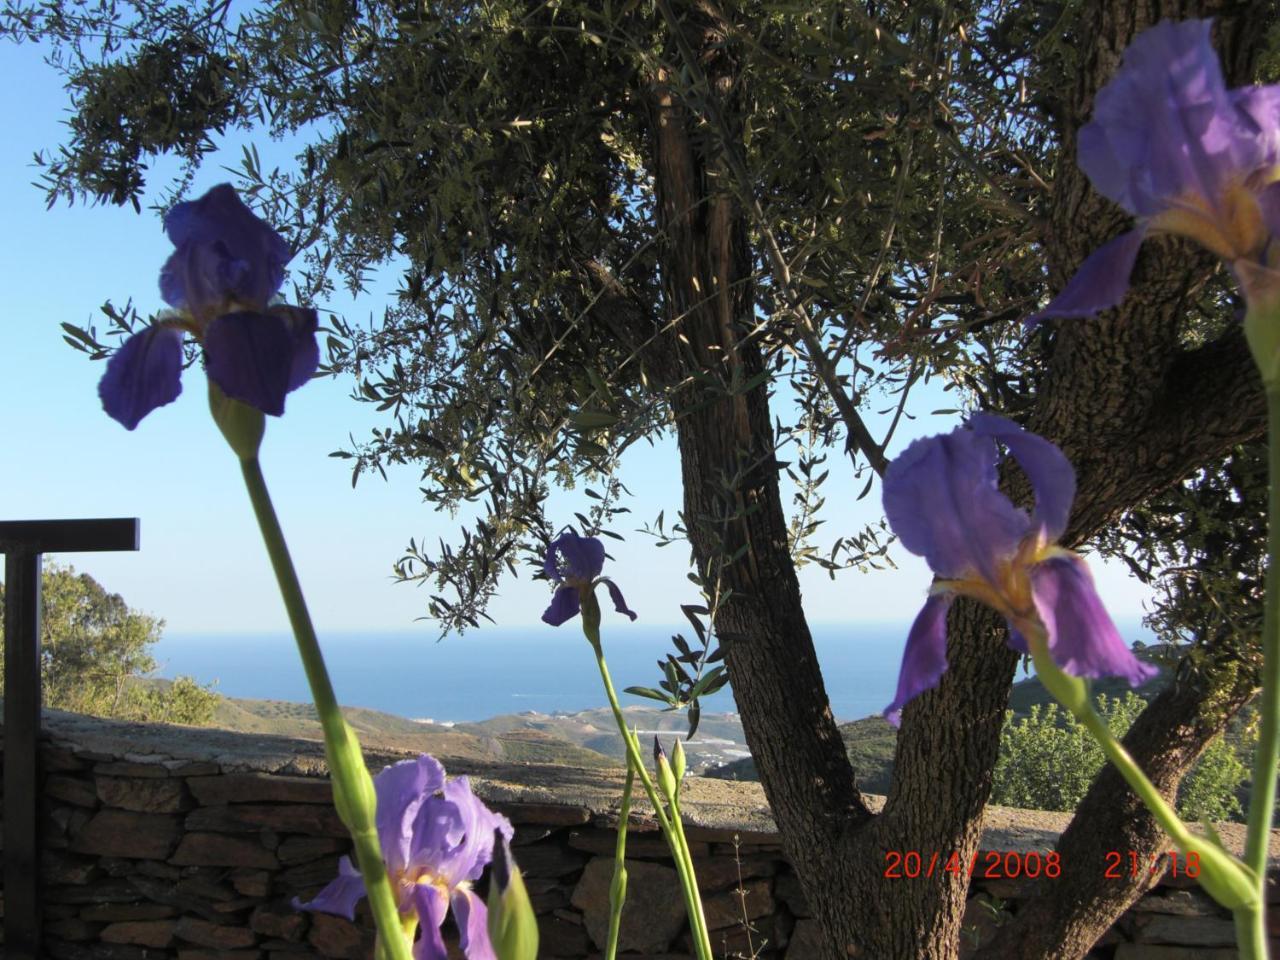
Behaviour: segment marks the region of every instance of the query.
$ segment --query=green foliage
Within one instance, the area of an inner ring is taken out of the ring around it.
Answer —
[[[1178,812],[1184,820],[1193,821],[1243,820],[1243,812],[1237,792],[1242,783],[1249,777],[1249,769],[1241,760],[1234,745],[1223,735],[1210,743],[1191,772],[1184,779],[1179,794]]]
[[[854,408],[895,410],[880,446],[906,417],[910,387],[934,375],[990,406],[1017,409],[1028,384],[1019,325],[1045,286],[1039,227],[1056,145],[1052,117],[1075,56],[1070,29],[1078,5],[887,3],[869,12],[838,0],[741,2],[715,28],[714,56],[727,58],[741,81],[718,107],[671,42],[671,31],[652,5],[581,0],[357,4],[284,0],[231,13],[226,5],[137,0],[88,6],[53,0],[0,10],[0,37],[47,41],[76,105],[67,143],[42,159],[48,198],[137,203],[147,163],[169,151],[195,164],[211,135],[235,124],[301,143],[294,168],[269,170],[247,149],[237,185],[301,252],[290,269],[297,303],[323,298],[337,279],[358,290],[369,270],[396,256],[407,262],[400,296],[370,328],[331,317],[327,368],[354,376],[354,396],[387,412],[387,424],[341,455],[357,476],[403,462],[421,467],[423,497],[435,507],[479,514],[452,544],[409,543],[398,574],[431,585],[427,611],[447,630],[477,625],[501,575],[537,555],[554,529],[542,512],[549,484],[601,483],[628,445],[669,431],[676,411],[654,380],[650,345],[667,330],[664,258],[674,243],[659,227],[655,155],[657,102],[668,96],[708,147],[710,189],[756,201],[749,238],[759,269],[750,286],[766,380],[789,387],[773,411],[779,463],[797,490],[789,539],[795,559],[835,572],[876,566],[886,539],[878,526],[822,535],[824,457],[845,449],[849,426],[829,392],[837,388]],[[797,345],[797,317],[813,329],[837,376],[823,380]],[[763,263],[767,236],[789,265],[789,281]],[[101,345],[93,330],[67,332],[78,343]],[[703,386],[721,375],[711,367],[696,372]],[[626,508],[610,504],[601,532]]]
[[[1071,811],[1078,805],[1106,760],[1102,751],[1083,725],[1055,703],[1033,706],[1029,715],[1015,722],[1012,711],[1006,714],[999,756],[993,775],[992,803],[1031,809]],[[1178,804],[1180,816],[1194,820],[1224,820],[1239,817],[1242,811],[1235,792],[1249,773],[1230,742],[1220,737],[1213,741],[1181,785]],[[1119,698],[1097,697],[1098,710],[1113,733],[1121,739],[1147,703],[1131,691]]]
[[[77,574],[74,568],[47,563],[42,580],[41,672],[44,704],[48,707],[93,715],[150,721],[196,724],[208,724],[220,697],[210,689],[199,685],[189,677],[180,677],[171,684],[138,682],[158,666],[149,651],[160,638],[164,621],[130,610],[121,596],[109,593],[88,574]],[[0,585],[0,638],[3,626],[3,585]]]
[[[1011,711],[1006,714],[1000,753],[993,775],[992,801],[999,804],[1034,809],[1070,811],[1079,803],[1105,759],[1101,749],[1082,725],[1055,702],[1043,707],[1033,705],[1029,716],[1015,723]],[[1114,734],[1122,737],[1145,705],[1146,701],[1129,691],[1122,698],[1109,700],[1105,695],[1097,697],[1098,710]]]

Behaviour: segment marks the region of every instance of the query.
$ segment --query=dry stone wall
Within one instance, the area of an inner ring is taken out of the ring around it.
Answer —
[[[306,956],[350,960],[372,956],[371,922],[295,911],[289,904],[294,896],[309,897],[332,878],[349,843],[334,811],[318,743],[172,727],[122,724],[51,713],[43,753],[44,796],[41,870],[44,901],[44,954],[57,960],[298,960]],[[605,937],[620,780],[592,771],[533,765],[476,767],[453,764],[450,773],[471,773],[476,791],[516,824],[515,851],[540,918],[543,960],[574,960],[597,956]],[[779,844],[757,786],[691,779],[686,790],[686,821],[717,956],[804,960],[814,956],[815,924]],[[1120,920],[1093,952],[1099,960],[1222,960],[1235,956],[1229,916],[1185,879],[1167,879]],[[621,950],[627,957],[684,960],[691,954],[683,907],[665,845],[641,809],[628,838],[629,899],[621,930]],[[1061,815],[993,809],[983,846],[997,851],[1047,851],[1066,822]],[[975,882],[964,924],[967,943],[974,943],[1017,910],[1018,883],[1006,880]],[[374,770],[399,756],[370,756]]]

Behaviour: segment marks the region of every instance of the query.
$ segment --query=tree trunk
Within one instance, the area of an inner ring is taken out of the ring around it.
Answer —
[[[1013,921],[997,929],[991,942],[983,944],[973,960],[1075,960],[1085,955],[1125,908],[1158,882],[1163,870],[1151,874],[1145,866],[1154,862],[1167,866],[1164,854],[1173,848],[1170,840],[1109,763],[1102,769],[1056,847],[1061,856],[1061,877],[1040,881],[1023,892],[1026,896]],[[1236,670],[1237,663],[1170,685],[1142,712],[1124,740],[1126,747],[1164,797],[1172,802],[1183,777],[1208,744],[1256,691],[1256,670]],[[1107,878],[1108,853],[1119,852],[1123,860],[1118,878]],[[1131,877],[1129,852],[1133,851],[1143,868]]]
[[[944,872],[909,882],[884,877],[885,853],[892,851],[969,855],[976,851],[1015,660],[998,617],[972,603],[957,603],[951,614],[947,673],[938,687],[907,706],[897,748],[894,783],[883,815],[871,818],[856,787],[824,690],[789,553],[765,386],[734,390],[763,369],[762,357],[746,333],[754,323],[750,257],[742,214],[731,196],[714,188],[723,172],[712,137],[693,134],[694,124],[660,73],[651,80],[652,135],[668,335],[650,353],[671,394],[682,464],[686,528],[700,569],[713,571],[718,557],[737,558],[723,570],[721,588],[732,593],[715,615],[745,732],[786,849],[825,933],[824,960],[847,957],[949,960],[957,956],[968,878]],[[1181,349],[1175,336],[1188,283],[1186,250],[1153,245],[1138,266],[1134,297],[1103,321],[1059,324],[1031,427],[1060,443],[1076,463],[1081,495],[1065,542],[1078,544],[1117,514],[1262,429],[1262,406],[1251,361],[1237,331],[1194,352]],[[1081,73],[1064,134],[1064,158],[1074,157],[1074,132],[1135,32],[1172,8],[1108,2],[1086,13]],[[1209,735],[1195,694],[1172,695],[1135,728],[1135,747],[1146,750],[1163,784],[1176,782]],[[1048,247],[1056,265],[1075,264],[1123,219],[1090,194],[1073,163],[1064,159],[1055,187],[1054,236]],[[1081,866],[1104,863],[1101,847],[1139,849],[1150,842],[1150,817],[1115,802],[1119,782],[1103,776],[1090,797],[1116,824],[1109,836],[1079,829],[1067,835]],[[700,2],[684,12],[684,28],[732,122],[739,81],[714,8]],[[1106,888],[1087,905],[1063,902],[1043,912],[1043,942],[1072,937],[1078,943],[1119,915],[1137,891]],[[1230,72],[1238,79],[1250,60],[1242,51],[1263,35],[1228,22]],[[1178,750],[1160,729],[1192,730],[1191,747]]]
[[[871,817],[854,786],[853,773],[828,703],[789,550],[765,386],[738,388],[764,369],[758,346],[746,335],[755,324],[751,258],[742,211],[732,195],[715,187],[723,172],[711,138],[693,135],[693,120],[676,99],[665,73],[658,73],[651,86],[652,139],[662,254],[665,318],[670,332],[663,342],[662,378],[670,387],[682,467],[684,521],[698,566],[714,579],[721,558],[737,557],[721,570],[720,591],[729,595],[716,612],[715,623],[747,737],[778,827],[816,915],[832,938],[826,957],[844,956],[834,943],[852,940],[850,905],[857,891],[841,879],[841,833]],[[734,63],[723,45],[716,11],[701,3],[684,11],[684,30],[717,92],[724,96],[735,87]],[[726,95],[726,117],[736,115]]]
[[[1082,543],[1112,517],[1240,442],[1263,435],[1265,414],[1261,385],[1238,328],[1198,350],[1180,349],[1178,338],[1186,295],[1214,267],[1211,258],[1182,241],[1153,244],[1139,261],[1134,292],[1121,308],[1095,320],[1058,322],[1051,350],[1050,371],[1032,419],[1033,428],[1059,443],[1077,466],[1080,493],[1065,543]],[[1063,876],[1037,889],[979,957],[1072,960],[1083,957],[1120,914],[1159,878],[1145,875],[1103,882],[1108,851],[1135,851],[1141,863],[1168,850],[1171,842],[1109,764],[1095,781],[1057,847],[1062,856]],[[1229,86],[1247,83],[1274,9],[1261,3],[1100,2],[1088,9],[1078,84],[1063,119],[1061,164],[1055,180],[1051,231],[1047,244],[1059,289],[1085,255],[1115,234],[1122,217],[1094,193],[1074,161],[1077,130],[1088,119],[1096,92],[1112,76],[1131,37],[1160,19],[1218,15],[1215,37]],[[1162,793],[1169,799],[1204,748],[1254,692],[1253,675],[1220,669],[1168,688],[1146,709],[1125,738],[1126,746]]]

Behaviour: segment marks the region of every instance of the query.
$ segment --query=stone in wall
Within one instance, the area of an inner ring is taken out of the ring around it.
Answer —
[[[193,802],[180,779],[125,778],[99,775],[96,779],[96,793],[104,805],[137,812],[158,813],[175,813],[191,808]]]
[[[71,834],[69,848],[72,852],[112,857],[129,857],[143,859],[166,859],[179,841],[181,826],[179,818],[171,815],[138,813],[107,808],[100,810],[80,829]]]
[[[680,893],[678,874],[673,868],[640,860],[626,860],[628,876],[627,898],[619,929],[619,952],[657,953],[666,949],[686,924],[685,907]],[[572,893],[571,904],[582,914],[584,926],[597,948],[603,949],[607,942],[609,922],[609,894],[614,868],[613,858],[597,857],[588,863]]]

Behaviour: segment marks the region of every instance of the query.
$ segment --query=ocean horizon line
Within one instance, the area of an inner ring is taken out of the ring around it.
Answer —
[[[409,719],[430,717],[437,722],[469,723],[516,713],[574,713],[607,705],[594,658],[580,632],[557,631],[542,625],[538,628],[485,628],[440,642],[417,631],[322,631],[319,636],[338,700],[342,705],[380,711]],[[152,651],[161,678],[188,676],[230,698],[308,703],[312,697],[289,631],[258,631],[240,634],[167,632]],[[855,720],[880,713],[892,699],[910,624],[902,622],[861,621],[813,626],[813,639],[833,714],[839,721]],[[669,637],[679,631],[690,640],[689,626],[650,624],[604,639],[610,670],[624,706],[661,706],[660,702],[624,693],[625,687],[658,687],[663,676],[659,663],[673,650]],[[731,686],[699,701],[704,713],[737,713]],[[1118,624],[1129,639],[1151,640],[1151,633],[1137,624]]]
[[[487,625],[448,635],[447,639],[464,639],[484,633],[489,634],[543,632],[549,638],[564,638],[578,641],[582,639],[580,631],[557,630],[539,621],[525,625]],[[290,628],[285,625],[274,628],[261,628],[226,630],[194,630],[165,628],[165,635],[206,639],[241,637],[292,636]],[[418,637],[438,634],[437,630],[398,626],[381,628],[315,628],[318,636],[348,636],[368,634],[384,637]],[[864,628],[884,629],[889,628],[908,629],[913,619],[909,617],[901,620],[813,621],[806,623],[811,629]],[[688,621],[667,623],[623,623],[622,627],[633,632],[638,630],[689,631],[693,628]]]

